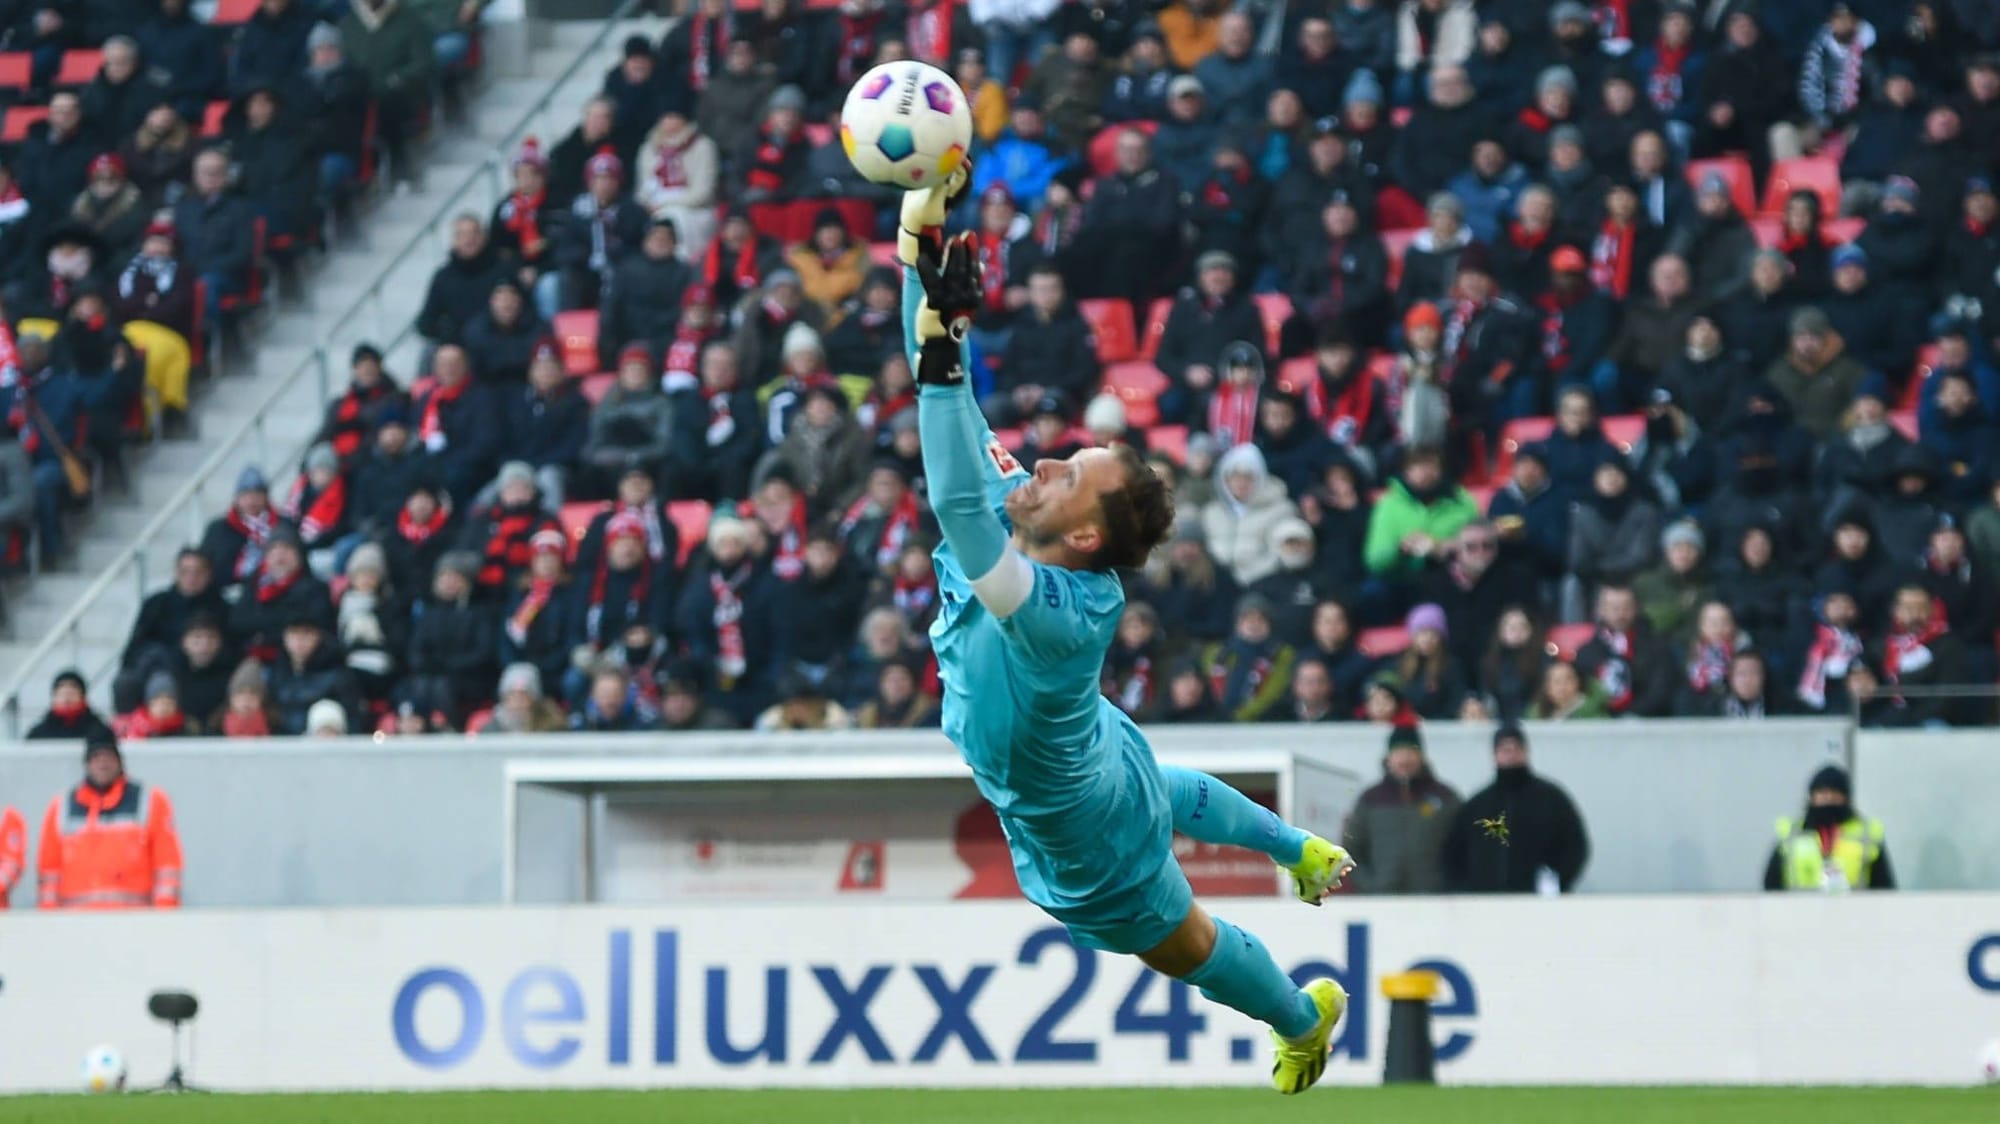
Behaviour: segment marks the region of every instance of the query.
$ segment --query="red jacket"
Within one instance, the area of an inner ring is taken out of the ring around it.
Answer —
[[[0,807],[0,910],[7,908],[9,895],[24,871],[25,857],[25,823],[20,813],[12,807]]]
[[[169,801],[164,793],[123,776],[101,793],[82,783],[51,802],[44,821],[38,859],[40,908],[112,909],[155,907],[178,908],[181,895],[182,855]]]

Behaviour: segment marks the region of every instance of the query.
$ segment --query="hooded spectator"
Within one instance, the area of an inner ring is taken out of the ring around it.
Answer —
[[[1255,446],[1240,446],[1223,455],[1216,468],[1218,497],[1202,510],[1201,519],[1209,550],[1238,583],[1248,585],[1276,571],[1280,564],[1270,540],[1277,523],[1298,517],[1298,509],[1286,495],[1283,483],[1270,476],[1262,454]]]
[[[1932,374],[1932,388],[1919,412],[1920,442],[1940,462],[1942,479],[1941,498],[1958,509],[1968,508],[1983,500],[2000,470],[2000,433],[1979,382],[1978,371],[1961,366],[1937,368]]]
[[[1585,827],[1570,796],[1560,787],[1530,771],[1527,736],[1518,726],[1506,725],[1494,733],[1495,781],[1467,799],[1452,818],[1442,853],[1447,884],[1460,891],[1479,893],[1573,892],[1588,860],[1590,849]]]
[[[1422,736],[1416,728],[1401,727],[1390,730],[1383,766],[1383,780],[1363,792],[1347,819],[1342,841],[1357,864],[1353,879],[1357,892],[1389,894],[1435,894],[1444,890],[1443,850],[1462,801],[1458,793],[1435,777],[1425,756]]]

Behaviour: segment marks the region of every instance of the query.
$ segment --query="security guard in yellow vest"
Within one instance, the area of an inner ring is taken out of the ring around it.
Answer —
[[[1831,764],[1816,772],[1809,785],[1808,804],[1803,819],[1779,818],[1776,826],[1778,842],[1767,865],[1764,882],[1765,890],[1813,890],[1839,893],[1855,889],[1883,890],[1896,888],[1880,820],[1861,818],[1851,807],[1851,785],[1847,772]]]

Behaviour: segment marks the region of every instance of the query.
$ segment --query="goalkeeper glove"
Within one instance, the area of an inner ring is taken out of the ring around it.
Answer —
[[[965,377],[962,344],[983,295],[980,264],[969,232],[943,242],[940,254],[924,253],[917,258],[916,271],[925,294],[915,314],[915,333],[919,348],[917,382],[927,385],[958,385]]]
[[[970,189],[972,169],[970,161],[964,161],[949,177],[935,186],[907,191],[901,204],[898,255],[903,264],[915,267],[926,254],[937,260],[941,255],[942,230],[949,210],[957,205]]]

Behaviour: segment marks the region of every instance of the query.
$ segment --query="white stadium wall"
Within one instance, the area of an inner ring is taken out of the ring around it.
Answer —
[[[931,906],[850,903],[832,906],[351,911],[200,911],[147,915],[9,915],[0,921],[0,1091],[71,1088],[84,1051],[105,1042],[126,1052],[134,1083],[157,1082],[168,1068],[168,1031],[143,1013],[150,990],[185,987],[200,998],[190,1078],[221,1089],[899,1085],[1259,1085],[1269,1065],[1260,1028],[1118,957],[1075,951],[1041,914],[1020,903]],[[2000,1031],[2000,895],[1342,899],[1319,911],[1281,902],[1235,902],[1226,909],[1300,973],[1336,974],[1357,997],[1328,1079],[1344,1085],[1378,1081],[1389,1013],[1374,981],[1414,964],[1437,969],[1447,982],[1432,1027],[1444,1083],[1968,1083],[1979,1047]]]

